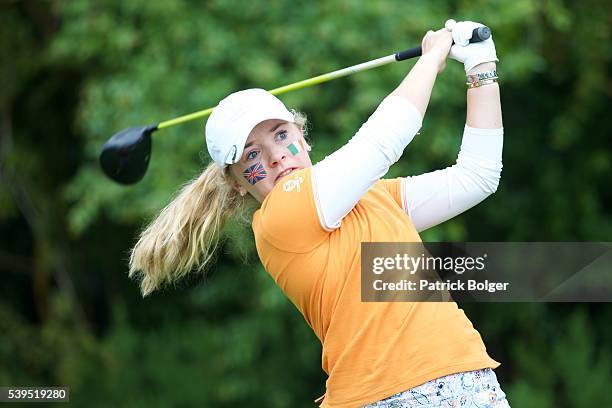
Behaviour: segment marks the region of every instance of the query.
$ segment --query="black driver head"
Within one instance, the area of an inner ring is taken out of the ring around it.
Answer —
[[[151,133],[157,129],[157,125],[144,126],[125,129],[114,135],[104,144],[100,158],[100,164],[106,175],[117,182],[123,184],[134,184],[141,180],[146,172],[150,160],[151,152]]]

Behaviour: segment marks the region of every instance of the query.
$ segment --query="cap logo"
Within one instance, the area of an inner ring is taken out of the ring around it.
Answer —
[[[230,152],[229,151],[227,157],[231,156],[231,162],[232,164],[236,163],[237,146],[236,145],[232,145]]]

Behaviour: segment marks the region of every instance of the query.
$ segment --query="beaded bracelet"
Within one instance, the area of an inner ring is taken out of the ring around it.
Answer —
[[[468,90],[469,89],[475,88],[490,84],[496,83],[498,82],[497,79],[499,78],[490,78],[492,79],[483,80],[471,83],[472,82],[466,82],[466,85],[468,86]]]
[[[486,85],[497,82],[498,76],[496,70],[485,72],[468,75],[466,77],[467,81],[466,84],[469,89]]]

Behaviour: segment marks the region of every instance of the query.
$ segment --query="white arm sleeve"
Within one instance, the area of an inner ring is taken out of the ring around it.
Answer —
[[[348,143],[313,166],[313,189],[322,225],[328,229],[338,228],[342,219],[348,214],[359,200],[388,170],[390,166],[400,158],[404,149],[422,126],[422,117],[416,108],[406,99],[398,96],[387,96],[375,111]]]
[[[474,206],[496,191],[501,175],[502,166],[503,128],[495,129],[482,129],[472,128],[466,125],[459,155],[456,164],[444,169],[416,176],[403,178],[402,183],[403,201],[407,207],[403,209],[408,213],[415,227],[419,232],[443,222],[461,213]]]

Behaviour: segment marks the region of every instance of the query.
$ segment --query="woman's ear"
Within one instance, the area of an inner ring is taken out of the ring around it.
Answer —
[[[247,191],[245,187],[239,184],[239,182],[235,179],[233,173],[231,176],[231,182],[232,188],[236,191],[243,197],[247,194]],[[230,172],[231,174],[231,169]]]
[[[247,194],[247,190],[243,186],[239,185],[237,181],[234,181],[232,187],[243,197]]]
[[[306,151],[310,152],[312,149],[310,145],[308,143],[304,135],[303,129],[295,124],[294,124],[298,130],[300,135],[300,137],[303,141],[305,146]]]

